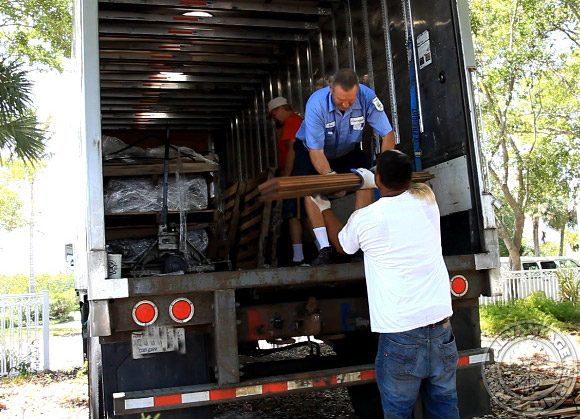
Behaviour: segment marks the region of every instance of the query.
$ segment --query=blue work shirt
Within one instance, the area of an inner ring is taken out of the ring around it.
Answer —
[[[373,90],[359,83],[359,89],[355,103],[343,114],[335,104],[328,86],[313,93],[307,102],[304,121],[296,134],[296,138],[303,141],[307,149],[324,149],[325,156],[329,159],[344,156],[354,149],[357,144],[361,142],[363,129],[367,122],[375,129],[378,135],[382,137],[392,131],[392,127],[384,111],[383,105]]]

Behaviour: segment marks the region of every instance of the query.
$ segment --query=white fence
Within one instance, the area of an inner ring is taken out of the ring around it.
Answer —
[[[501,271],[501,277],[493,287],[495,296],[489,297],[479,296],[479,304],[484,305],[499,302],[506,302],[511,300],[524,298],[536,291],[543,291],[548,298],[556,300],[560,299],[560,294],[559,283],[557,275],[558,270],[528,270],[524,271]],[[580,269],[574,269],[578,281],[580,278]]]
[[[23,371],[49,370],[49,295],[47,290],[40,293],[34,294],[0,295],[0,376]]]

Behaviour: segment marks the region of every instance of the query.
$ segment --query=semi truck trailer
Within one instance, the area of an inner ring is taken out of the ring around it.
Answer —
[[[441,214],[442,249],[449,272],[454,314],[451,320],[459,352],[457,379],[460,413],[465,419],[490,412],[489,398],[482,380],[482,367],[493,360],[481,345],[477,297],[491,294],[491,278],[499,264],[497,236],[479,141],[471,73],[475,66],[467,0],[238,0],[74,0],[75,41],[74,48],[80,85],[78,105],[80,146],[79,197],[83,202],[82,227],[75,252],[76,284],[83,321],[84,347],[88,362],[91,418],[139,418],[142,413],[161,412],[161,418],[211,418],[214,404],[347,386],[358,417],[382,417],[373,364],[377,337],[371,332],[362,262],[350,259],[323,266],[291,267],[280,203],[260,201],[258,185],[276,175],[276,127],[266,117],[268,100],[284,95],[296,111],[303,114],[308,96],[328,84],[332,74],[341,68],[352,68],[364,84],[374,89],[393,125],[398,149],[413,157],[416,170],[429,171]],[[367,125],[361,145],[371,161],[381,148],[377,134]],[[353,209],[352,193],[332,204],[345,220]],[[307,253],[316,251],[305,232]],[[413,415],[421,418],[420,402]]]

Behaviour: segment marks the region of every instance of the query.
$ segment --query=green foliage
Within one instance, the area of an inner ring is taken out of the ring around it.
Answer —
[[[0,42],[9,53],[21,60],[25,59],[31,64],[38,64],[62,70],[62,56],[69,57],[71,52],[72,18],[72,0],[0,0]]]
[[[579,305],[577,304],[580,303],[580,270],[576,269],[560,269],[556,271],[556,276],[558,280],[560,289],[560,296],[563,301],[568,301],[575,305]],[[577,306],[578,310],[580,311],[580,306]]]
[[[75,291],[74,276],[71,274],[58,274],[56,275],[43,274],[36,276],[36,288],[39,290],[49,290],[50,315],[50,319],[55,320],[66,320],[71,311],[78,309],[78,303]],[[3,276],[0,275],[0,294],[19,294],[28,293],[29,281],[29,277],[25,275]]]
[[[36,275],[37,290],[48,290],[50,294],[55,293],[64,292],[75,288],[74,274],[58,274],[54,275],[46,274]],[[0,275],[0,294],[19,294],[28,292],[28,283],[29,279],[27,275],[20,275],[8,276]]]
[[[143,413],[141,413],[141,419],[159,419],[161,418],[161,414],[160,413],[154,414],[156,415],[152,417],[151,415],[146,415]]]
[[[8,373],[12,374],[16,373],[18,377],[23,378],[29,377],[31,374],[31,368],[32,364],[30,360],[33,354],[29,354],[28,356],[20,357],[17,352],[13,351],[9,349],[6,349],[1,352],[1,356],[3,357]]]
[[[528,240],[524,239],[522,239],[522,243],[520,249],[520,256],[534,256],[534,250],[533,245],[530,244]],[[509,252],[506,246],[504,241],[502,240],[499,244],[500,253],[500,257],[509,257]]]
[[[559,302],[547,298],[544,292],[538,291],[523,299],[511,301],[507,303],[499,303],[482,306],[480,306],[480,324],[483,335],[493,336],[497,334],[507,327],[517,322],[526,321],[535,321],[549,325],[563,331],[570,331],[577,330],[580,325],[580,309],[569,301]]]
[[[520,253],[526,215],[546,214],[546,202],[550,201],[556,204],[555,212],[567,210],[569,200],[573,195],[579,168],[580,130],[578,114],[580,107],[580,59],[579,0],[472,0],[470,4],[475,45],[482,117],[480,122],[484,133],[484,146],[488,163],[493,195],[505,204],[497,213],[498,231],[513,257]]]
[[[86,379],[88,376],[88,360],[85,360],[82,367],[77,371],[76,378],[79,379]]]
[[[0,230],[10,231],[25,226],[26,223],[21,213],[22,203],[18,194],[9,188],[9,186],[0,181]]]
[[[551,241],[547,241],[541,244],[540,245],[540,255],[543,256],[555,256],[559,254],[559,244]]]
[[[0,166],[0,230],[9,231],[29,225],[35,220],[26,220],[22,213],[23,204],[20,197],[22,196],[22,188],[32,188],[36,177],[39,170],[45,166],[46,160],[35,161],[34,166],[30,164],[26,164],[21,161],[12,161]],[[20,193],[16,192],[20,189]]]
[[[574,252],[578,252],[580,249],[580,245],[578,239],[578,231],[574,231],[576,232],[570,232],[568,233],[566,238],[566,242]]]
[[[32,103],[31,94],[31,84],[27,79],[21,64],[16,61],[0,60],[0,149],[9,153],[10,159],[15,158],[32,164],[44,157],[45,143],[45,135],[43,130],[39,128],[36,117],[31,110]]]
[[[69,319],[71,317],[69,315],[72,310],[78,309],[78,301],[76,295],[75,289],[70,289],[63,292],[57,292],[49,295],[50,301],[50,319],[53,320],[64,321]]]

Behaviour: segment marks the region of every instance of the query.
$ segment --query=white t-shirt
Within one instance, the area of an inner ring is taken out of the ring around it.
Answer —
[[[408,192],[394,197],[384,197],[372,204],[353,213],[345,226],[339,233],[338,237],[344,251],[350,255],[361,249],[364,253],[364,263],[372,331],[380,333],[396,333],[410,330],[437,322],[452,315],[449,275],[442,255],[441,244],[439,210],[436,204],[416,198]]]

